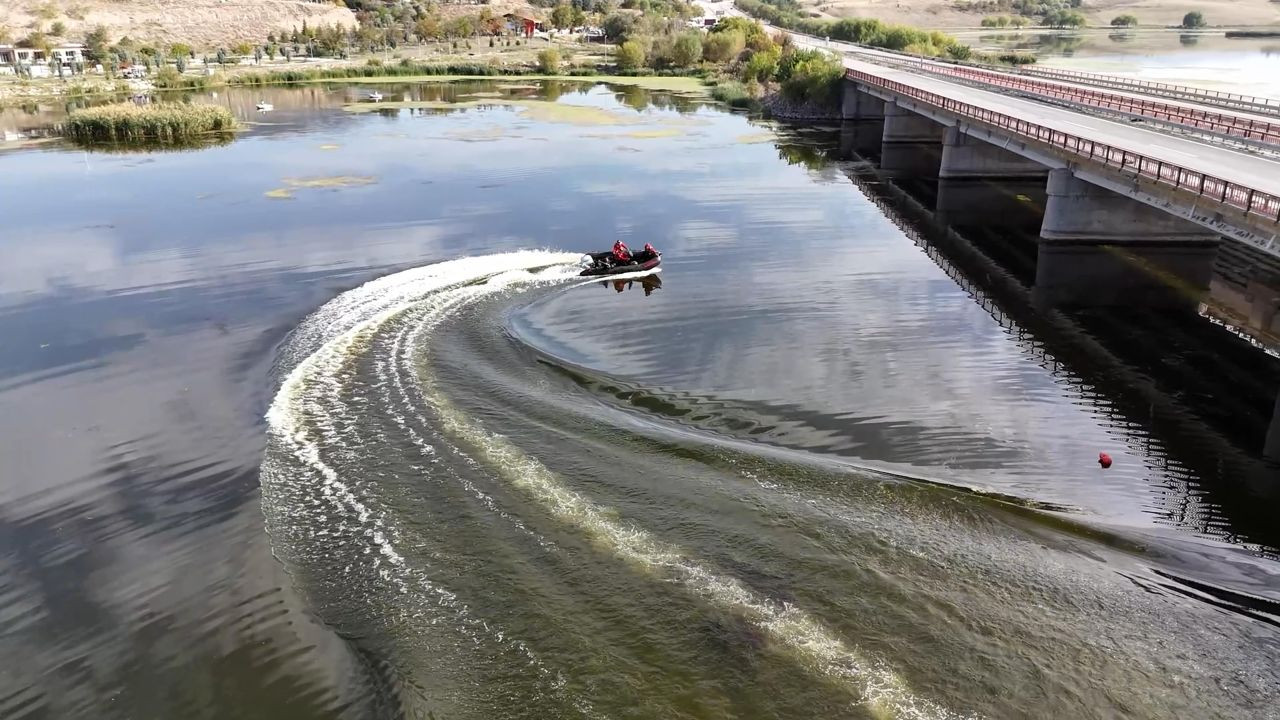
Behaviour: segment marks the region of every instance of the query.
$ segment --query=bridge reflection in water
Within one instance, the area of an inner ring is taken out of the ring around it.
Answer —
[[[845,175],[1041,364],[1070,385],[1122,432],[1116,434],[1147,457],[1162,485],[1160,521],[1280,555],[1280,395],[1280,340],[1274,332],[1275,308],[1264,300],[1280,297],[1280,268],[1274,258],[1238,244],[1217,256],[1209,294],[1192,294],[1186,304],[1148,304],[1047,302],[1037,290],[1040,228],[1045,204],[1044,182],[1017,178],[959,182],[938,179],[929,157],[917,163],[895,156],[891,173],[882,169],[882,122],[847,122],[832,131],[824,149],[828,163],[839,163]],[[782,155],[805,152],[799,144],[789,147],[784,140],[779,145]],[[1188,293],[1175,278],[1169,278],[1169,293]],[[1123,253],[1116,253],[1114,262],[1127,262]]]

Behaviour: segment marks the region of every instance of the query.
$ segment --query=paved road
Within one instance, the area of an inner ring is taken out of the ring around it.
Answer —
[[[844,66],[908,85],[955,100],[1030,121],[1056,130],[1092,140],[1226,180],[1245,187],[1280,196],[1280,161],[1235,151],[1185,138],[1144,129],[1129,123],[1118,122],[1006,95],[846,57]]]
[[[1246,123],[1251,120],[1262,123],[1277,123],[1276,117],[1252,113],[1242,110],[1198,103],[1191,101],[1171,98],[1166,96],[1108,88],[1082,83],[1072,83],[1067,81],[1037,76],[1028,76],[1007,72],[1003,73],[989,68],[980,68],[988,72],[994,72],[1012,79],[1027,80],[1081,90],[1103,93],[1114,96],[1149,102],[1156,102],[1173,107],[1183,108],[1200,112],[1207,112],[1240,119]],[[955,67],[947,63],[932,61],[927,58],[908,58],[899,54],[833,41],[829,43],[831,49],[853,54],[899,62],[918,60],[945,68]]]

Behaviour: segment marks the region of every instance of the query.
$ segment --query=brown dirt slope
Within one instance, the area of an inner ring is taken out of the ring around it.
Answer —
[[[199,48],[210,48],[243,40],[262,42],[270,30],[300,26],[304,18],[310,25],[339,23],[350,27],[356,24],[354,15],[341,4],[303,0],[0,0],[0,28],[6,28],[13,41],[38,28],[49,31],[56,21],[66,25],[66,33],[54,40],[80,41],[87,31],[98,25],[107,27],[113,41],[124,35],[150,42],[185,42]]]

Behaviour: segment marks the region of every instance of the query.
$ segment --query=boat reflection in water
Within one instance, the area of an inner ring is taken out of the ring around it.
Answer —
[[[631,289],[636,282],[639,282],[646,297],[652,294],[653,291],[662,288],[662,282],[661,277],[657,274],[652,274],[639,278],[634,278],[602,281],[600,286],[607,287],[612,286],[617,293],[622,293],[624,290]]]

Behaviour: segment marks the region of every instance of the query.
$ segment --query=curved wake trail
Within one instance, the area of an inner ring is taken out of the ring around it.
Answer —
[[[340,296],[307,319],[291,339],[292,358],[304,356],[287,376],[267,415],[271,440],[306,472],[297,473],[270,462],[264,463],[264,502],[277,541],[306,544],[317,538],[288,531],[298,514],[309,514],[322,533],[344,533],[363,548],[357,556],[394,594],[424,596],[445,613],[437,619],[475,627],[520,650],[554,687],[562,686],[531,649],[473,614],[466,604],[397,546],[401,534],[390,514],[380,509],[376,486],[347,480],[328,457],[341,455],[349,440],[342,435],[362,420],[343,399],[359,362],[380,342],[391,350],[373,362],[383,398],[402,398],[412,389],[434,418],[413,418],[418,422],[435,422],[442,436],[560,523],[585,536],[598,548],[650,576],[676,585],[719,611],[731,613],[754,626],[816,678],[838,681],[858,695],[857,704],[876,717],[926,720],[962,717],[932,701],[915,694],[892,668],[848,643],[798,606],[766,599],[732,576],[721,573],[568,487],[555,473],[503,437],[489,431],[454,405],[441,389],[430,369],[431,338],[442,323],[462,310],[496,293],[577,279],[567,266],[577,255],[528,251],[450,261],[385,277]],[[476,487],[464,489],[552,553],[556,549]],[[392,419],[426,458],[436,453],[427,438],[413,430],[411,419],[394,413]],[[589,705],[577,700],[574,705],[590,715]],[[295,546],[285,555],[308,552]]]

